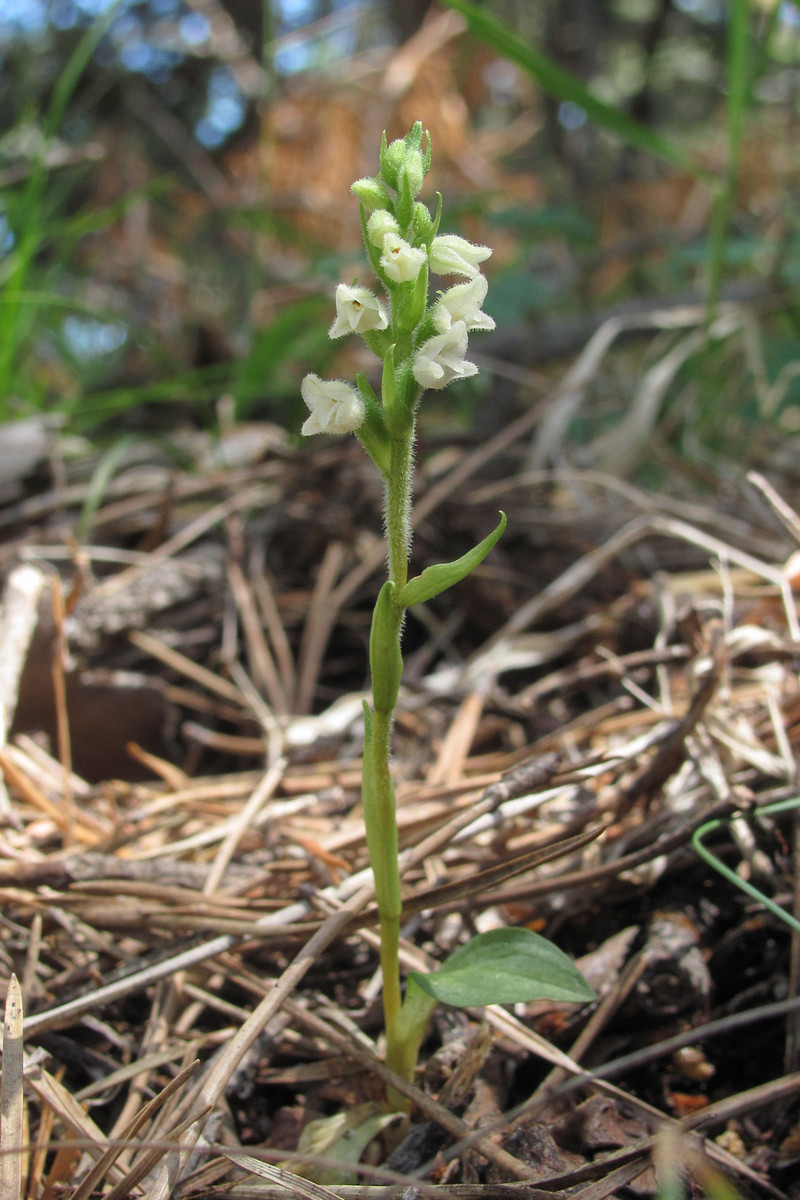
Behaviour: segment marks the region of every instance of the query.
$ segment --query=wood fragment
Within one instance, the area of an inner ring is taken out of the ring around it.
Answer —
[[[0,1197],[4,1200],[22,1200],[25,1169],[28,1156],[24,1148],[23,1053],[23,1012],[22,993],[16,975],[12,974],[8,986],[4,1016],[2,1054],[2,1077],[0,1081]]]
[[[23,564],[13,569],[6,583],[0,606],[0,645],[4,648],[0,660],[0,750],[6,745],[18,699],[21,676],[38,618],[39,601],[45,586],[46,578],[42,571],[33,565]],[[10,821],[14,819],[11,805],[2,780],[0,780],[0,814]]]

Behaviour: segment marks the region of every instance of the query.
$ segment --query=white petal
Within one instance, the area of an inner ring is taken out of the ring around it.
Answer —
[[[470,277],[478,274],[477,266],[493,253],[489,247],[474,244],[457,235],[441,235],[434,238],[429,251],[429,263],[431,270],[438,274],[458,274]]]
[[[308,374],[301,383],[301,394],[311,414],[303,424],[301,432],[308,435],[324,432],[342,434],[352,432],[360,426],[365,416],[365,403],[356,389],[342,380],[322,380],[314,374]]]
[[[401,237],[394,234],[386,234],[383,241],[383,253],[380,259],[380,263],[389,279],[395,282],[408,282],[416,279],[426,259],[426,254],[424,250],[413,247]]]
[[[467,330],[490,330],[496,327],[492,317],[482,311],[481,306],[486,296],[488,284],[484,276],[478,272],[474,277],[464,283],[456,285],[441,295],[433,311],[433,320],[436,328],[441,334],[449,329],[455,321],[464,321]]]
[[[340,283],[336,290],[336,318],[328,333],[331,338],[337,338],[355,332],[361,333],[374,329],[385,329],[388,325],[388,320],[384,309],[376,296],[367,288],[358,286],[352,287]]]
[[[454,323],[450,329],[429,339],[419,348],[412,367],[413,376],[421,386],[439,390],[456,379],[469,377],[477,373],[478,367],[465,359],[467,344],[467,330],[463,320]]]

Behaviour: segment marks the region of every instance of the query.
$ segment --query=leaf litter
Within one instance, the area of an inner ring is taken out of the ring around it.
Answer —
[[[458,443],[417,504],[416,569],[439,555],[428,520],[435,508],[455,543],[473,544],[508,511],[509,533],[457,594],[416,608],[406,631],[409,656],[396,732],[398,811],[406,902],[402,959],[406,971],[429,969],[475,932],[523,925],[546,934],[575,959],[599,995],[595,1006],[536,1002],[438,1013],[415,1086],[390,1077],[380,1059],[375,912],[358,796],[369,608],[383,562],[369,473],[347,446],[294,450],[277,432],[258,440],[252,460],[221,468],[209,453],[195,470],[126,455],[88,516],[80,545],[67,532],[86,504],[86,482],[41,489],[0,509],[3,536],[1,813],[2,974],[12,1008],[19,978],[25,1014],[24,1086],[8,1078],[2,1149],[25,1146],[17,1195],[121,1196],[424,1195],[461,1197],[654,1195],[652,1166],[680,1153],[700,1183],[721,1170],[743,1195],[796,1196],[799,1079],[796,941],[775,916],[710,872],[691,850],[692,833],[711,819],[725,822],[714,851],[785,909],[796,912],[795,816],[759,811],[794,796],[800,698],[797,681],[796,514],[758,475],[724,506],[654,497],[597,471],[529,469],[524,443],[535,422],[529,411],[485,444]],[[387,1081],[415,1103],[410,1129],[379,1117]],[[354,1142],[343,1115],[356,1112],[373,1136]]]

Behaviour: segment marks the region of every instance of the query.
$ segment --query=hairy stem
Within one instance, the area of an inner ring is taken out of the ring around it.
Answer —
[[[390,469],[387,479],[385,499],[385,524],[388,549],[388,560],[389,578],[395,583],[397,596],[407,581],[411,538],[410,518],[412,497],[413,471],[413,450],[414,432],[413,427],[408,434],[392,439]],[[402,626],[403,610],[398,606],[398,637]]]

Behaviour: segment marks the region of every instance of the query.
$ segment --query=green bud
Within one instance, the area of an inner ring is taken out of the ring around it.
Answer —
[[[351,186],[351,190],[360,201],[368,212],[378,209],[385,209],[391,202],[389,191],[380,178],[364,177],[354,182]]]
[[[400,228],[407,231],[412,221],[414,206],[414,194],[411,183],[411,178],[404,168],[399,172],[398,183],[398,192],[395,209]]]
[[[432,150],[429,131],[424,131],[426,146],[424,156],[422,150],[423,128],[421,122],[416,121],[404,140],[409,151],[419,154],[422,180],[426,176],[431,165]],[[419,190],[418,186],[415,191]]]
[[[402,180],[403,175],[407,178],[412,196],[416,196],[421,188],[425,175],[425,170],[423,156],[418,150],[407,150],[400,170],[398,178]]]
[[[380,159],[381,173],[384,180],[390,187],[397,189],[399,172],[403,164],[406,152],[406,145],[404,139],[395,139],[387,148],[384,141],[381,152]]]
[[[403,139],[408,149],[412,150],[421,151],[423,131],[422,122],[416,121]]]
[[[388,579],[382,587],[377,599],[373,615],[370,637],[370,664],[372,676],[373,700],[375,711],[387,714],[392,713],[396,705],[403,668],[403,662],[398,633],[398,623],[394,603],[395,584]]]
[[[367,221],[366,226],[368,240],[374,246],[382,250],[384,238],[387,233],[399,234],[400,230],[399,224],[392,214],[384,209],[375,209]]]

